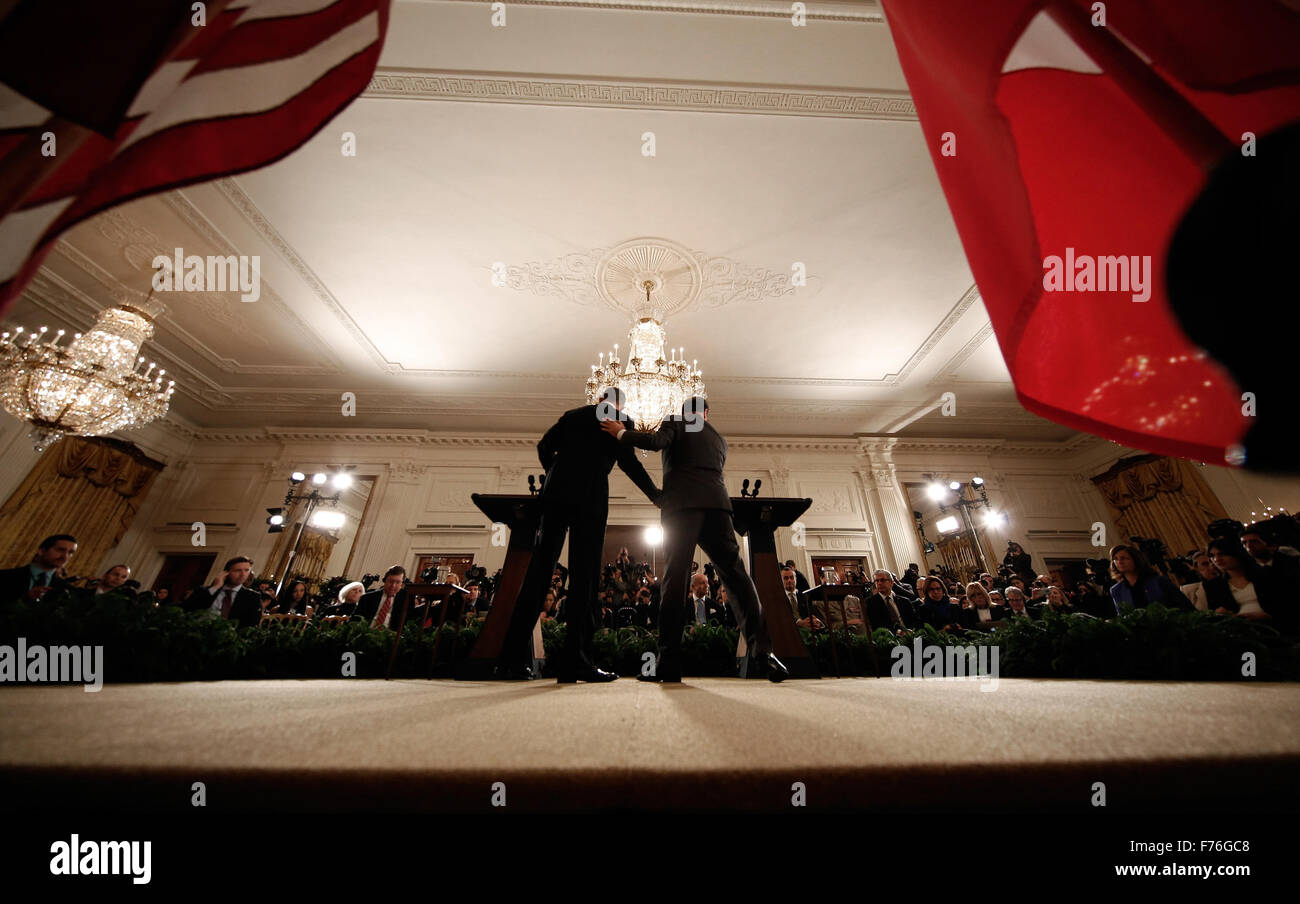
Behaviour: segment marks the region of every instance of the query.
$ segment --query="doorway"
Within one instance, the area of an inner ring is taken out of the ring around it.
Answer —
[[[156,594],[159,589],[167,589],[172,604],[178,604],[191,590],[204,583],[216,559],[216,553],[193,553],[191,554],[166,554],[162,567],[151,588]]]

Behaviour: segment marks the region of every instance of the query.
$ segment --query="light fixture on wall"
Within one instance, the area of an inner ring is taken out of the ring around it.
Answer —
[[[0,406],[14,416],[31,424],[30,438],[39,453],[66,435],[103,436],[120,429],[142,426],[166,414],[174,389],[174,381],[163,382],[164,371],[138,354],[143,342],[153,336],[153,323],[165,308],[150,295],[138,306],[126,304],[101,311],[89,332],[75,334],[70,344],[59,345],[67,331],[59,330],[47,339],[48,327],[25,333],[22,328],[0,335]]]
[[[633,421],[637,430],[656,430],[664,420],[680,412],[685,401],[694,396],[708,398],[697,361],[687,363],[681,350],[675,348],[666,356],[665,350],[666,334],[651,300],[651,291],[657,287],[653,280],[647,279],[641,284],[646,293],[644,313],[633,325],[629,334],[629,358],[625,367],[619,356],[619,346],[615,344],[607,363],[603,352],[586,383],[587,404],[597,404],[603,391],[610,386],[621,390],[624,398],[623,410]]]

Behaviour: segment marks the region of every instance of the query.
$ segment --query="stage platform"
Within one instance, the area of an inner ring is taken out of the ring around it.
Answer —
[[[78,687],[0,687],[0,808],[189,810],[194,782],[204,782],[208,807],[223,810],[492,812],[503,782],[508,811],[672,810],[789,811],[801,782],[809,810],[1093,810],[1094,782],[1104,782],[1107,807],[1113,810],[1297,809],[1300,787],[1300,685],[1040,680],[1003,680],[989,693],[974,681],[855,679],[769,682],[693,678],[678,686],[644,684],[625,677],[609,685],[558,685],[552,681],[497,683],[407,680],[322,680],[113,685],[91,694]]]

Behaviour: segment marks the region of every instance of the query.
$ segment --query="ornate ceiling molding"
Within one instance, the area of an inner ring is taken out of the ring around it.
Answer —
[[[528,75],[378,68],[362,96],[367,98],[483,102],[669,111],[778,115],[914,122],[918,118],[910,94],[844,89],[811,90],[797,86],[667,82],[650,80],[601,80]]]
[[[592,9],[749,16],[791,19],[791,3],[780,0],[512,0],[511,5]],[[805,17],[808,21],[835,21],[883,24],[884,18],[880,6],[873,0],[804,0],[807,11]],[[452,0],[486,5],[491,0]]]
[[[693,307],[718,308],[740,302],[799,295],[812,299],[820,292],[820,280],[810,276],[808,287],[793,286],[790,273],[753,266],[721,256],[713,257],[662,237],[639,237],[621,243],[617,246],[567,254],[548,261],[533,261],[506,267],[505,286],[543,297],[557,297],[581,306],[605,306],[634,321],[646,316],[661,322]],[[650,302],[645,299],[644,282],[652,283]]]
[[[964,345],[941,366],[927,385],[984,382],[989,381],[967,381],[959,379],[957,372],[960,368],[994,333],[991,322],[986,322]]]

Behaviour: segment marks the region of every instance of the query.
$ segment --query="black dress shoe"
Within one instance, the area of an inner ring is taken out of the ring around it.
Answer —
[[[789,670],[774,653],[769,653],[767,657],[768,673],[767,677],[771,682],[776,683],[784,680],[790,677]]]
[[[580,680],[591,683],[600,683],[611,682],[620,677],[615,673],[592,666],[571,670],[566,670],[559,673],[557,679],[557,683],[575,683]]]
[[[534,675],[531,666],[520,664],[498,664],[493,670],[492,676],[493,680],[534,680]]]

